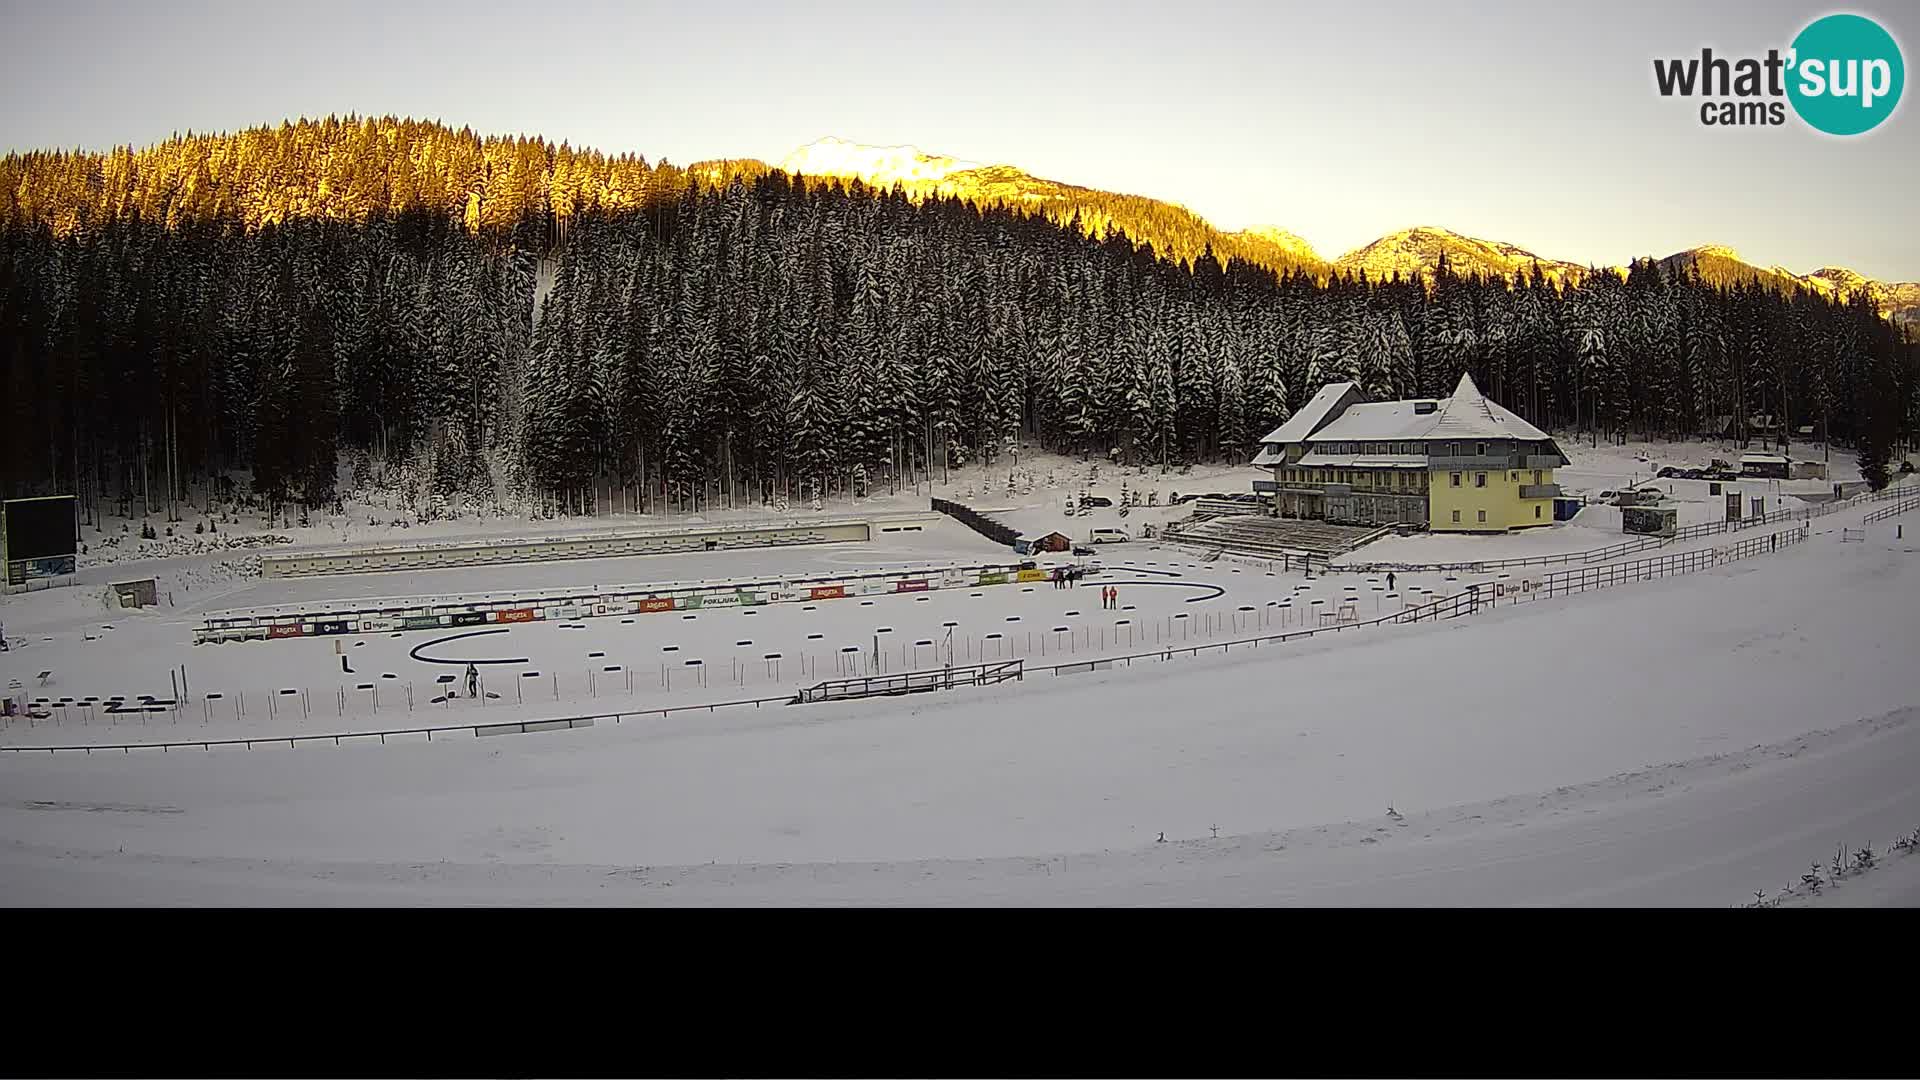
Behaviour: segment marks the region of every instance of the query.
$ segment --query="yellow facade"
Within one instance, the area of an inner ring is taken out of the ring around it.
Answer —
[[[1553,522],[1553,498],[1521,498],[1521,489],[1525,486],[1554,484],[1553,469],[1502,470],[1492,469],[1435,470],[1429,477],[1429,531],[1503,531],[1549,525]]]

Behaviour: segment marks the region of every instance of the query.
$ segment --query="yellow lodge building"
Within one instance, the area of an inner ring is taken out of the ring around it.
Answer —
[[[1560,494],[1553,471],[1568,462],[1550,436],[1483,395],[1465,373],[1450,398],[1369,402],[1352,382],[1328,384],[1286,422],[1264,438],[1253,465],[1272,469],[1275,515],[1358,525],[1416,525],[1433,531],[1492,532],[1548,525],[1554,521],[1553,499]]]

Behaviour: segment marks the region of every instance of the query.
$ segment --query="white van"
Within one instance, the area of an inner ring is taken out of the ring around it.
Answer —
[[[1128,542],[1131,538],[1126,531],[1118,528],[1095,528],[1089,531],[1089,542],[1095,544],[1122,542]]]

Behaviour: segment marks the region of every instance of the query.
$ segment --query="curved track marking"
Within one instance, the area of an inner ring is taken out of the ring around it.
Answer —
[[[414,660],[426,663],[453,666],[501,664],[524,664],[530,662],[528,658],[494,659],[445,659],[420,655],[423,650],[444,643],[475,637],[508,633],[508,628],[496,628],[463,633],[435,639],[422,643],[410,650],[409,655]]]
[[[1212,590],[1204,595],[1188,598],[1185,603],[1197,603],[1217,598],[1227,592],[1224,587],[1207,583],[1175,581],[1147,580],[1130,581],[1117,580],[1101,582],[1105,585],[1151,586]]]

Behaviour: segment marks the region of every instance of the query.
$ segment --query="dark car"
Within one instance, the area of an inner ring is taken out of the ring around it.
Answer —
[[[1071,549],[1074,556],[1091,556],[1095,554],[1092,548],[1082,546],[1076,546]]]
[[[1081,499],[1081,505],[1099,508],[1113,507],[1113,501],[1109,498],[1097,496],[1087,496]]]
[[[1676,467],[1662,467],[1656,474],[1658,478],[1667,479],[1682,475],[1682,470]]]

